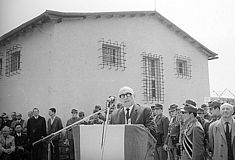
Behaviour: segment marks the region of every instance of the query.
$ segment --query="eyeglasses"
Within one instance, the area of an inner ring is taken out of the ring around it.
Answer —
[[[127,93],[119,95],[119,96],[122,100],[123,98],[132,96],[132,94],[130,93]]]

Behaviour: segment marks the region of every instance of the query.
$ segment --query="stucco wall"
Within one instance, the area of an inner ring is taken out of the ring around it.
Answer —
[[[19,112],[26,118],[28,111],[35,107],[39,107],[41,113],[44,114],[48,112],[47,107],[50,102],[50,96],[49,92],[50,86],[49,84],[50,80],[50,62],[49,55],[52,51],[52,45],[51,40],[53,36],[53,29],[52,24],[43,24],[45,25],[35,28],[29,32],[21,34],[18,38],[13,41],[5,46],[0,48],[4,55],[4,61],[6,54],[6,49],[10,48],[16,44],[20,44],[22,48],[21,51],[21,67],[20,74],[13,75],[9,77],[3,76],[0,80],[0,103],[1,107],[0,109],[0,113],[5,112],[9,114],[14,111]],[[4,63],[4,70],[5,68],[5,61]]]
[[[70,112],[72,108],[76,108],[80,111],[85,111],[86,115],[91,114],[95,104],[101,104],[104,108],[107,97],[111,95],[116,95],[120,87],[127,85],[133,88],[136,94],[136,101],[141,104],[143,99],[142,76],[142,52],[153,53],[163,56],[164,82],[164,112],[167,113],[168,104],[175,103],[182,104],[188,98],[194,99],[199,105],[203,103],[203,98],[209,95],[209,89],[208,66],[207,57],[189,43],[183,38],[172,31],[160,22],[155,16],[131,17],[126,17],[122,17],[75,20],[64,20],[60,23],[44,25],[40,30],[36,29],[33,33],[28,33],[11,44],[18,43],[22,44],[22,69],[21,74],[6,78],[0,80],[1,97],[0,102],[6,112],[15,111],[25,113],[35,105],[39,107],[41,114],[47,118],[49,108],[55,106],[58,111],[58,115],[62,118],[64,123],[70,116]],[[99,57],[102,52],[98,50],[101,46],[98,41],[103,38],[106,40],[116,41],[125,43],[126,60],[126,67],[125,71],[105,68],[103,69],[98,65],[102,62]],[[175,56],[176,54],[192,58],[192,79],[183,79],[175,77]],[[0,49],[5,51],[5,48]],[[152,104],[145,104],[149,106]],[[4,107],[11,106],[8,108]]]

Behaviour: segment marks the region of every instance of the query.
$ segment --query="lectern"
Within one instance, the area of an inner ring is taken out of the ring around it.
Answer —
[[[75,154],[75,159],[78,160],[153,160],[153,154],[155,146],[155,141],[151,134],[145,129],[143,125],[131,124],[133,125],[108,125],[106,131],[105,137],[102,142],[103,129],[103,125],[78,125],[73,127],[73,131]],[[101,149],[101,147],[103,143],[103,154]]]

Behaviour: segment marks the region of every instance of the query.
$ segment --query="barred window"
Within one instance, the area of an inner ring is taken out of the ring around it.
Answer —
[[[120,43],[116,42],[114,43],[109,40],[110,41],[105,41],[102,39],[103,40],[99,41],[101,43],[101,47],[102,55],[99,57],[102,59],[102,63],[100,64],[102,67],[103,69],[106,65],[110,70],[113,67],[117,69],[117,70],[120,69],[125,70],[125,55],[126,53],[124,51],[125,46],[123,42],[119,44]]]
[[[146,103],[150,102],[154,103],[153,102],[163,103],[164,102],[164,98],[163,73],[163,69],[162,56],[154,54],[148,54],[144,53],[142,54],[143,58],[143,76],[144,100]]]
[[[10,76],[16,74],[18,74],[21,68],[21,49],[20,45],[15,45],[17,46],[12,47],[8,49],[7,48],[6,57],[6,73],[5,71],[6,76]]]
[[[3,75],[3,72],[2,74],[3,70],[3,60],[0,56],[0,79]]]
[[[176,55],[176,75],[181,78],[186,78],[190,79],[191,77],[191,59],[187,57]]]

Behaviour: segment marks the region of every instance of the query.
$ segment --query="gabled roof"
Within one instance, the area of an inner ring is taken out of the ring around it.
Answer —
[[[48,10],[45,11],[45,12],[29,21],[21,25],[0,37],[0,46],[6,44],[21,33],[27,32],[27,30],[31,29],[37,26],[37,25],[41,25],[48,22],[52,20],[54,20],[59,23],[60,22],[64,19],[66,18],[74,19],[78,19],[95,18],[95,19],[103,17],[111,18],[114,17],[123,17],[128,16],[132,17],[139,16],[157,16],[159,20],[169,28],[181,36],[187,41],[197,48],[201,51],[208,56],[208,60],[214,59],[218,58],[216,53],[213,52],[196,40],[177,26],[164,17],[162,15],[155,11],[138,11],[116,12],[102,12],[84,13],[64,12],[60,12]]]

